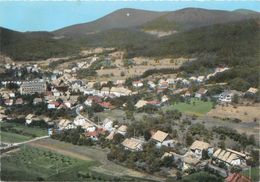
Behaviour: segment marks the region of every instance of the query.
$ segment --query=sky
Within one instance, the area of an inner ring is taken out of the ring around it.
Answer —
[[[260,1],[213,1],[205,1],[201,0],[197,1],[183,1],[179,0],[165,1],[146,0],[140,1],[137,0],[133,1],[118,1],[114,0],[106,1],[73,1],[0,1],[0,26],[3,27],[19,31],[51,31],[71,25],[93,21],[114,11],[123,8],[132,8],[149,10],[160,11],[172,11],[189,7],[196,7],[210,9],[228,10],[243,9],[247,9],[256,11],[260,11]]]

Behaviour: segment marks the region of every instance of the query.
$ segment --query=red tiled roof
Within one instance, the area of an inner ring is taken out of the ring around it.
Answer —
[[[253,181],[249,178],[238,173],[234,173],[230,175],[224,180],[227,182],[251,182]]]
[[[152,100],[154,101],[147,101],[147,104],[156,105],[160,104],[160,102],[156,100]]]
[[[100,103],[99,104],[99,105],[105,108],[112,109],[115,107],[110,103],[108,102],[102,102]]]
[[[102,98],[98,96],[90,96],[86,99],[88,100],[92,100],[94,103],[98,103],[102,102]]]
[[[58,107],[60,104],[60,103],[56,101],[53,101],[48,104],[54,104],[56,106],[54,107]]]

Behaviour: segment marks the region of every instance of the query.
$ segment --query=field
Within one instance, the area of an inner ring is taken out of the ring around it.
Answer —
[[[204,115],[209,112],[212,108],[213,106],[212,102],[208,101],[204,102],[204,101],[198,99],[192,98],[190,102],[191,103],[184,103],[180,102],[178,103],[174,103],[173,105],[165,107],[165,109],[175,109],[179,110],[179,111],[187,114],[200,116]]]
[[[242,174],[249,177],[254,181],[252,182],[258,182],[260,178],[259,179],[260,175],[260,169],[256,167],[257,168],[252,168],[251,170],[243,171]]]
[[[116,60],[114,64],[117,66],[116,68],[102,69],[97,70],[98,76],[99,76],[101,80],[109,80],[126,79],[126,77],[130,77],[134,76],[141,75],[146,71],[152,69],[174,68],[178,68],[184,63],[188,61],[188,59],[186,58],[182,58],[182,57],[175,59],[168,58],[156,60],[155,58],[138,57],[134,57],[133,60],[134,65],[127,68],[123,66],[123,61],[121,60]],[[125,76],[121,76],[121,72],[125,72]]]
[[[28,144],[29,146],[33,147],[46,149],[66,156],[78,159],[82,161],[94,161],[101,165],[95,165],[91,167],[91,172],[97,174],[108,177],[108,178],[114,176],[121,177],[119,178],[124,180],[122,181],[127,181],[127,179],[133,179],[129,181],[133,181],[135,180],[139,181],[139,180],[136,179],[141,179],[141,181],[153,180],[162,181],[161,178],[156,177],[148,174],[139,172],[116,164],[113,162],[108,160],[107,157],[108,150],[97,147],[91,147],[72,145],[72,144],[59,141],[48,138],[48,139],[39,140]]]
[[[11,143],[15,143],[22,142],[28,140],[32,139],[31,138],[31,137],[18,134],[6,132],[4,131],[0,131],[0,138],[1,142]]]
[[[47,130],[36,127],[30,127],[20,124],[15,123],[11,123],[3,122],[4,123],[0,123],[1,129],[0,134],[2,143],[3,142],[12,143],[21,142],[32,139],[33,138],[47,135]]]
[[[16,180],[20,181],[22,180],[26,181],[53,180],[80,180],[78,173],[80,172],[84,173],[88,173],[90,167],[96,164],[95,162],[91,161],[82,161],[59,154],[46,150],[27,146],[23,146],[19,151],[10,153],[6,156],[1,159],[2,169],[2,180],[12,180],[12,181]]]
[[[260,110],[260,105],[258,104],[259,105],[245,106],[239,106],[233,107],[232,105],[224,106],[219,105],[214,109],[209,112],[208,115],[212,117],[231,118],[236,118],[241,120],[242,121],[249,122],[257,120],[259,121],[260,119],[259,108]]]

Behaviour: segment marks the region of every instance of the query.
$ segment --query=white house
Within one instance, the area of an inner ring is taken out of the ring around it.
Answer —
[[[26,123],[29,124],[32,122],[32,118],[35,116],[32,114],[28,114],[25,119],[26,119]]]
[[[138,88],[143,86],[143,83],[140,81],[133,81],[132,83],[133,87],[134,87]]]
[[[160,148],[162,145],[170,147],[173,147],[174,145],[174,141],[170,136],[169,134],[159,130],[151,137],[151,140],[156,142],[156,147]]]
[[[194,141],[190,147],[190,151],[199,159],[201,159],[203,154],[203,150],[207,151],[208,153],[208,155],[212,155],[213,153],[213,147],[210,147],[212,146],[208,143],[201,141],[198,140]]]
[[[106,130],[110,132],[113,130],[113,121],[111,119],[107,118],[103,121],[102,126],[105,130]]]
[[[246,163],[247,155],[243,153],[235,151],[230,149],[226,149],[226,150],[218,148],[213,154],[212,157],[214,163],[221,162],[222,162],[227,166],[232,166],[236,165],[240,166],[241,165],[245,165]]]
[[[225,91],[221,93],[218,98],[218,101],[223,102],[230,103],[231,102],[233,97],[233,93],[229,91]]]

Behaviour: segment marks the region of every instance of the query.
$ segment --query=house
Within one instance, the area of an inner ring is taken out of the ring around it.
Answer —
[[[188,92],[188,88],[180,88],[182,89],[177,89],[173,91],[173,95],[181,94],[186,92],[187,90]]]
[[[112,94],[116,96],[116,97],[125,96],[131,95],[132,91],[126,88],[122,87],[112,87],[110,91],[110,94]]]
[[[196,140],[195,140],[190,147],[191,152],[194,154],[195,154],[196,157],[200,159],[202,158],[203,152],[204,150],[208,152],[209,155],[212,155],[213,153],[213,149],[210,144],[202,141]]]
[[[28,82],[23,82],[20,87],[20,93],[23,94],[28,94],[41,93],[45,92],[47,87],[45,82],[41,81],[30,81]]]
[[[256,88],[250,87],[247,91],[246,93],[248,94],[255,95],[258,91],[258,89]]]
[[[15,102],[16,105],[22,105],[24,102],[22,98],[17,98]]]
[[[136,108],[138,109],[144,107],[147,103],[147,101],[143,100],[139,100],[135,105]]]
[[[135,151],[142,151],[143,149],[143,145],[144,141],[138,139],[132,138],[128,139],[130,138],[126,138],[122,143],[122,144],[126,150]]]
[[[156,147],[160,148],[162,145],[170,147],[173,147],[174,145],[174,141],[170,135],[169,134],[162,131],[158,130],[151,138],[152,141],[156,142]]]
[[[65,119],[61,119],[63,120],[59,120],[61,121],[57,124],[58,128],[62,130],[67,129],[72,129],[77,127],[72,123],[72,121]]]
[[[197,81],[200,83],[204,81],[205,80],[205,76],[198,76]]]
[[[225,179],[225,182],[252,182],[252,181],[249,177],[241,175],[240,173],[234,173],[230,175]]]
[[[151,100],[153,101],[147,101],[147,105],[151,105],[159,107],[160,105],[160,101],[156,100]]]
[[[47,106],[48,109],[54,109],[58,107],[59,107],[60,103],[56,101],[53,101],[49,102],[49,104]]]
[[[161,98],[161,103],[165,103],[170,99],[165,95],[163,95]]]
[[[34,106],[35,105],[43,102],[42,98],[34,98],[33,101]]]
[[[204,89],[205,88],[200,88],[195,94],[196,99],[197,98],[200,98],[206,94],[208,90]]]
[[[84,103],[85,105],[90,106],[94,103],[101,103],[102,102],[102,98],[98,96],[89,96],[85,102]]]
[[[83,90],[84,95],[94,95],[96,92],[97,91],[93,88],[87,88]]]
[[[92,132],[96,130],[96,127],[92,124],[88,122],[85,122],[82,126],[83,129],[88,132]]]
[[[139,88],[143,86],[143,83],[140,81],[133,81],[132,83],[133,87]]]
[[[103,87],[100,92],[100,96],[109,96],[110,92],[110,88],[108,87]]]
[[[183,161],[183,165],[182,170],[184,171],[190,168],[192,168],[196,166],[200,162],[200,158],[199,160],[196,156],[189,154],[188,154],[184,156]]]
[[[167,89],[169,85],[168,82],[164,81],[163,82],[159,82],[158,87],[160,89]]]
[[[5,101],[5,105],[10,106],[14,105],[13,104],[13,99],[6,99]]]
[[[175,83],[175,79],[173,78],[169,78],[165,81],[170,85],[176,84]]]
[[[127,126],[126,125],[122,125],[117,129],[117,133],[119,133],[123,135],[125,135],[127,131]]]
[[[30,124],[32,122],[32,118],[35,116],[33,114],[29,114],[25,117],[26,123],[26,124]]]
[[[152,81],[148,81],[148,83],[147,83],[150,89],[155,89],[156,88],[156,84]]]
[[[96,141],[97,141],[99,136],[101,135],[99,134],[104,134],[104,130],[101,128],[97,128],[96,130],[92,131],[87,131],[85,134],[85,136],[90,138],[91,140]]]
[[[97,103],[105,109],[111,109],[109,110],[116,108],[109,102],[100,102],[102,103]]]
[[[10,98],[14,98],[15,97],[15,93],[11,92],[9,92],[9,96]]]
[[[218,101],[222,102],[229,103],[231,102],[233,97],[233,93],[229,91],[225,91],[221,93],[218,98]]]
[[[113,138],[116,133],[117,132],[114,131],[110,132],[110,134],[105,138],[108,140],[113,140]]]
[[[102,126],[105,130],[106,130],[110,132],[113,130],[113,121],[109,118],[107,118],[103,121]]]
[[[232,166],[237,165],[239,166],[244,165],[245,167],[246,163],[246,160],[248,156],[246,154],[229,149],[221,149],[219,148],[213,153],[212,158],[215,163],[223,162],[226,166]]]

